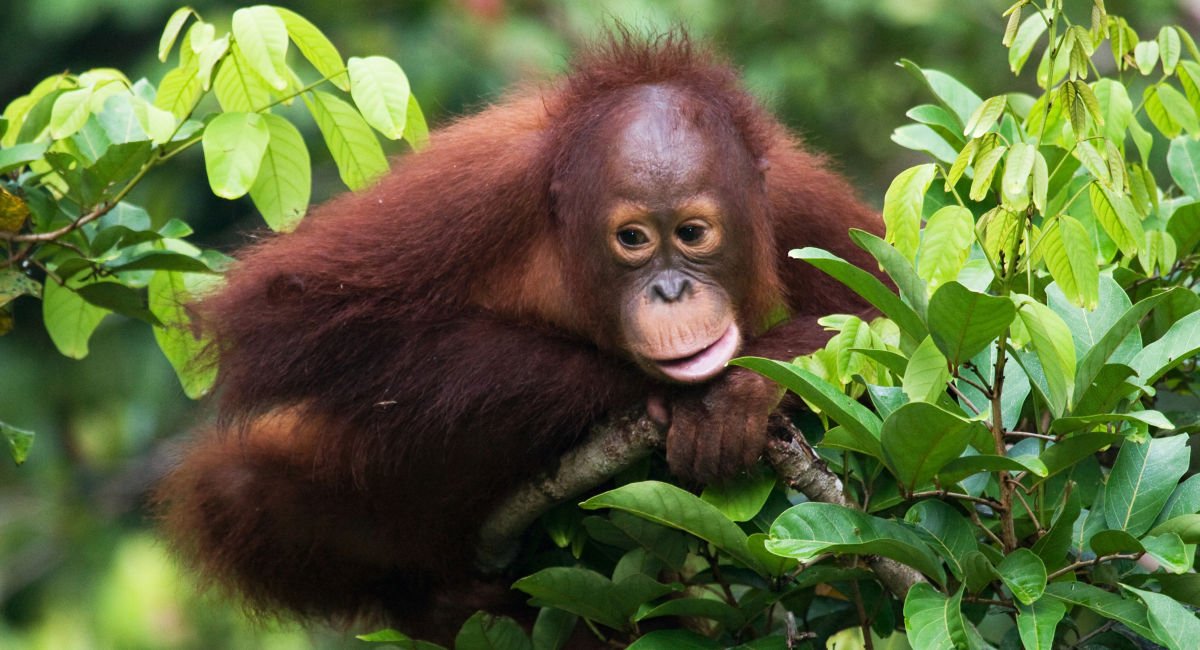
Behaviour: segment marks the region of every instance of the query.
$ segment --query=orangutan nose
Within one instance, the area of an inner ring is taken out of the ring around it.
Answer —
[[[653,297],[668,303],[678,302],[692,291],[692,281],[684,275],[674,270],[669,270],[661,273],[651,287]]]

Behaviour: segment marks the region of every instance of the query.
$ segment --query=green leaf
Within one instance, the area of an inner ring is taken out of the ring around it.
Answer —
[[[1066,614],[1067,608],[1060,600],[1045,598],[1031,604],[1017,603],[1017,627],[1023,648],[1030,650],[1049,650],[1053,648],[1054,634],[1058,624]]]
[[[917,274],[911,262],[885,241],[872,233],[857,229],[850,229],[850,237],[858,246],[872,255],[897,286],[904,301],[908,303],[919,317],[924,318],[927,309],[928,297],[925,283]]]
[[[407,120],[406,115],[410,93],[409,83],[403,71],[395,61],[380,55],[365,58],[351,57],[348,63],[352,96],[356,105],[368,123],[386,137],[397,140],[403,136]]]
[[[972,291],[955,282],[948,282],[940,287],[930,300],[927,319],[934,342],[952,364],[958,365],[970,359],[983,350],[1009,327],[1016,315],[1016,308],[1010,300]]]
[[[1185,514],[1177,516],[1170,517],[1150,530],[1148,534],[1152,536],[1164,535],[1169,533],[1177,536],[1184,542],[1190,544],[1200,543],[1200,514]],[[1171,504],[1167,504],[1164,508],[1164,515]]]
[[[1082,416],[1057,418],[1052,424],[1051,430],[1056,433],[1068,433],[1106,423],[1115,422],[1123,422],[1140,423],[1160,429],[1171,430],[1176,427],[1160,412],[1153,410],[1144,410],[1125,413],[1106,413]]]
[[[953,597],[948,598],[926,583],[919,583],[910,589],[905,599],[903,610],[905,627],[910,645],[921,650],[952,650],[973,647],[969,641],[968,624],[961,611],[961,602],[964,588],[960,588]]]
[[[1190,516],[1200,512],[1200,475],[1193,475],[1178,485],[1167,502],[1159,516],[1157,524],[1177,517]],[[1184,536],[1183,532],[1175,529],[1171,530]],[[1200,537],[1196,537],[1196,542],[1200,543]],[[1185,541],[1191,539],[1185,535]]]
[[[419,151],[425,148],[429,141],[429,133],[425,118],[415,97],[410,94],[406,114],[406,123],[404,128],[405,138],[415,151]]]
[[[1047,469],[1046,476],[1052,476],[1058,473],[1071,468],[1080,460],[1093,454],[1103,448],[1121,441],[1125,437],[1120,434],[1096,433],[1086,433],[1069,437],[1046,448],[1039,457]]]
[[[893,180],[885,194],[882,216],[886,227],[885,240],[893,245],[910,260],[914,258],[918,249],[920,226],[925,194],[929,187],[936,172],[936,166],[931,163],[912,167],[902,172]]]
[[[1141,603],[1125,599],[1118,595],[1083,582],[1057,582],[1047,585],[1046,594],[1067,604],[1082,606],[1106,618],[1120,622],[1135,632],[1152,641],[1158,640],[1150,628],[1147,618],[1147,610]]]
[[[874,457],[883,458],[879,440],[882,423],[876,415],[860,403],[819,377],[791,363],[752,357],[742,357],[730,360],[729,365],[745,367],[773,380],[810,402],[852,434],[860,447],[870,449]]]
[[[41,159],[50,145],[50,142],[39,142],[37,143],[24,143],[5,148],[0,148],[0,174],[4,174],[24,166],[33,161]]]
[[[1002,116],[1007,105],[1007,98],[1004,94],[990,98],[982,103],[971,115],[967,121],[963,131],[964,135],[971,138],[979,137],[988,132]]]
[[[723,483],[706,486],[701,495],[702,499],[718,508],[728,519],[738,522],[750,521],[763,507],[775,486],[776,478],[772,472],[759,469],[753,469]]]
[[[922,69],[910,60],[902,59],[899,64],[924,83],[939,101],[944,106],[952,112],[964,126],[982,101],[976,94],[956,79],[945,73],[932,69]]]
[[[642,636],[628,646],[627,650],[716,650],[723,647],[723,644],[692,631],[681,629],[674,629],[670,630],[656,630]]]
[[[1172,650],[1188,650],[1195,647],[1196,640],[1200,637],[1200,623],[1192,611],[1172,598],[1161,594],[1145,591],[1122,585],[1124,589],[1134,594],[1144,602],[1147,608],[1149,625],[1157,641],[1163,644]]]
[[[1168,138],[1175,138],[1183,131],[1195,134],[1200,128],[1196,112],[1188,102],[1186,97],[1173,87],[1163,83],[1147,87],[1143,95],[1145,112],[1159,131]]]
[[[1186,446],[1187,434],[1181,434],[1173,437],[1155,439],[1149,438],[1139,444],[1127,440],[1122,446],[1104,489],[1104,513],[1107,524],[1112,528],[1126,531],[1135,536],[1140,536],[1150,528],[1168,498],[1189,466],[1189,453]]]
[[[705,618],[718,622],[725,630],[735,630],[744,624],[744,618],[739,610],[722,601],[711,598],[688,597],[670,600],[636,616],[636,620],[640,621],[667,616],[695,618]]]
[[[343,91],[350,91],[350,84],[342,58],[337,49],[317,27],[300,15],[282,7],[273,7],[284,22],[288,34],[302,54],[322,76],[327,78],[338,88]]]
[[[1189,551],[1180,535],[1170,532],[1158,535],[1149,535],[1140,540],[1145,553],[1158,562],[1161,568],[1171,573],[1178,574],[1183,574],[1191,571],[1194,548]]]
[[[1128,309],[1103,335],[1100,339],[1083,357],[1078,366],[1078,374],[1076,380],[1076,395],[1080,396],[1077,406],[1083,403],[1083,395],[1096,381],[1109,359],[1120,351],[1120,356],[1115,358],[1120,364],[1131,360],[1134,352],[1141,346],[1140,333],[1137,329],[1138,322],[1156,305],[1172,292],[1165,292],[1145,298]],[[1126,343],[1126,338],[1135,338],[1135,344]],[[1129,354],[1129,358],[1123,358],[1125,354]]]
[[[991,186],[998,164],[1008,149],[1005,145],[998,145],[976,158],[974,165],[974,176],[970,190],[969,196],[972,200],[981,201],[985,198]]]
[[[1174,323],[1162,337],[1136,354],[1129,364],[1138,374],[1138,378],[1143,385],[1150,386],[1169,370],[1200,351],[1200,312],[1192,312]]]
[[[200,53],[197,59],[197,75],[200,80],[202,90],[207,92],[211,88],[213,79],[213,70],[218,62],[230,51],[230,41],[227,35],[208,44]]]
[[[271,89],[263,79],[252,70],[236,42],[231,45],[229,54],[221,61],[212,85],[214,92],[221,107],[226,112],[253,112],[265,108],[271,101]]]
[[[1034,165],[1037,158],[1037,148],[1030,144],[1019,142],[1011,145],[1005,160],[1005,167],[1001,182],[1001,194],[1005,207],[1016,212],[1023,211],[1030,203],[1030,181]]]
[[[969,254],[974,238],[974,220],[970,211],[963,207],[952,205],[940,209],[929,218],[922,232],[919,250],[917,272],[928,284],[931,290],[944,283],[956,279]]]
[[[153,106],[169,113],[178,119],[183,120],[193,111],[204,92],[198,59],[170,70],[160,81]],[[146,130],[146,125],[141,123],[143,130]],[[157,141],[165,141],[165,137]],[[135,102],[135,107],[139,104]]]
[[[1144,238],[1144,230],[1135,208],[1129,197],[1123,193],[1117,192],[1098,183],[1093,183],[1089,189],[1089,196],[1094,214],[1103,228],[1126,256],[1132,257],[1136,255],[1139,246]]]
[[[191,7],[186,6],[175,10],[168,20],[160,39],[158,50],[158,60],[165,62],[178,36],[187,20],[194,12]]]
[[[388,164],[379,143],[370,127],[353,107],[332,94],[315,91],[305,95],[305,100],[320,130],[338,168],[341,179],[352,190],[365,189],[388,170]]]
[[[1025,471],[1039,477],[1046,477],[1050,471],[1039,458],[1031,456],[1009,457],[990,454],[963,455],[947,463],[938,474],[939,481],[944,485],[958,483],[967,478],[980,472],[988,472],[1007,471],[1015,473]]]
[[[1103,122],[1104,134],[1107,139],[1115,143],[1123,143],[1126,138],[1126,132],[1133,117],[1133,105],[1123,85],[1112,79],[1099,79],[1093,89],[1100,106],[1100,112]]]
[[[1200,200],[1200,140],[1195,140],[1189,137],[1181,136],[1171,140],[1167,156],[1168,169],[1172,178],[1183,192],[1194,199]]]
[[[215,381],[217,368],[215,362],[206,353],[211,351],[208,340],[197,336],[186,308],[187,303],[197,298],[205,289],[213,286],[218,280],[216,276],[191,274],[163,270],[155,272],[150,281],[148,292],[149,309],[162,324],[153,328],[157,344],[174,369],[185,393],[190,399],[198,399],[210,391]]]
[[[272,230],[285,232],[292,231],[305,214],[311,195],[312,175],[309,153],[300,133],[287,119],[268,113],[261,115],[269,131],[269,142],[263,156],[259,171],[249,192],[254,203]]]
[[[263,116],[255,113],[222,113],[214,118],[204,130],[202,142],[210,186],[216,195],[228,199],[236,199],[246,194],[254,184],[270,139],[271,132]]]
[[[1066,298],[1076,305],[1088,310],[1094,310],[1099,304],[1099,270],[1096,251],[1090,236],[1082,224],[1071,216],[1063,214],[1044,230],[1037,246],[1049,272]]]
[[[883,422],[880,438],[885,458],[900,482],[908,491],[912,491],[929,481],[950,461],[960,456],[983,425],[978,422],[972,422],[932,404],[921,402],[911,402],[900,407]]]
[[[1010,68],[1014,74],[1020,74],[1021,70],[1028,59],[1036,42],[1046,30],[1046,23],[1044,12],[1039,10],[1024,19],[1012,41],[1008,54]]]
[[[911,401],[935,403],[946,391],[946,384],[951,379],[946,357],[941,353],[931,337],[926,337],[911,356],[903,376],[903,390]]]
[[[1085,355],[1100,342],[1103,336],[1132,305],[1126,293],[1110,274],[1106,273],[1098,276],[1097,287],[1097,305],[1090,309],[1072,303],[1057,282],[1050,284],[1046,289],[1047,303],[1064,321],[1071,331],[1077,352]],[[1121,363],[1128,362],[1140,347],[1140,335],[1129,333],[1109,358]],[[1083,391],[1088,387],[1077,384],[1076,391]]]
[[[1144,41],[1137,44],[1134,48],[1134,57],[1135,63],[1139,71],[1143,75],[1148,75],[1152,73],[1159,57],[1159,47],[1157,43],[1153,41]]]
[[[611,508],[627,512],[657,523],[687,532],[714,545],[718,549],[753,569],[758,569],[757,563],[746,547],[746,535],[737,525],[725,517],[719,509],[696,496],[675,486],[655,481],[643,481],[622,486],[591,498],[579,505],[588,510]]]
[[[11,268],[0,270],[0,307],[23,295],[40,296],[43,290],[41,283],[28,276],[24,272]]]
[[[68,281],[69,286],[65,287],[52,279],[44,285],[43,298],[43,318],[47,332],[57,348],[63,355],[75,359],[82,359],[88,355],[88,341],[97,327],[110,310],[101,308],[87,302],[74,290],[82,285],[80,281],[73,279]]]
[[[978,549],[972,525],[959,510],[944,502],[933,500],[924,500],[914,505],[905,515],[905,520],[927,535],[927,540],[933,548],[946,562],[954,576],[961,580],[965,573],[965,562],[968,554]]]
[[[3,437],[7,444],[10,454],[16,465],[21,466],[27,458],[32,445],[35,434],[31,431],[25,430],[0,421],[0,437]]]
[[[237,9],[232,16],[232,32],[238,46],[250,68],[272,87],[281,91],[287,87],[286,75],[287,69],[285,60],[288,44],[288,31],[283,19],[274,8],[262,5]]]
[[[915,568],[940,583],[945,583],[945,575],[938,557],[917,534],[901,524],[837,505],[817,502],[806,502],[793,507],[781,514],[771,526],[766,546],[772,553],[806,562],[823,553],[877,555],[889,558]]]
[[[550,567],[516,581],[512,587],[533,596],[533,602],[543,606],[551,606],[600,623],[615,629],[625,629],[628,625],[627,618],[613,598],[614,585],[607,577],[587,569],[571,567]]]
[[[1017,313],[1029,334],[1034,351],[1045,373],[1049,391],[1050,406],[1055,415],[1060,415],[1071,401],[1076,368],[1076,355],[1070,331],[1061,318],[1048,307],[1020,294],[1014,294],[1014,302],[1018,305]]]
[[[1028,606],[1039,600],[1042,596],[1047,584],[1047,572],[1044,564],[1040,557],[1027,548],[1018,548],[1006,556],[996,569],[1001,579],[1009,588],[1020,603]]]
[[[522,627],[509,617],[492,615],[481,611],[470,617],[459,630],[454,643],[455,650],[532,650],[532,644]]]
[[[115,272],[142,270],[166,270],[197,273],[210,273],[214,272],[204,261],[193,256],[177,252],[164,250],[150,250],[125,259],[108,267],[110,271]]]
[[[571,613],[555,608],[541,608],[533,627],[531,636],[534,650],[560,650],[566,646],[574,632],[579,618]]]
[[[94,88],[80,88],[62,93],[54,102],[50,115],[49,126],[51,137],[55,139],[63,139],[71,136],[82,128],[90,115],[90,103]]]
[[[1158,45],[1163,66],[1164,74],[1169,75],[1173,74],[1180,58],[1181,50],[1181,41],[1179,35],[1173,27],[1169,26],[1165,26],[1161,28],[1156,41]]]
[[[915,341],[921,341],[927,334],[924,324],[914,311],[873,275],[828,252],[817,248],[807,247],[789,252],[789,257],[806,261],[836,279],[862,297],[896,323],[903,332]]]
[[[954,146],[948,143],[945,138],[934,129],[924,124],[909,124],[898,127],[894,130],[891,136],[892,141],[906,148],[916,151],[923,151],[944,162],[950,162],[954,161],[958,153]]]
[[[403,650],[446,650],[443,646],[424,641],[416,640],[401,632],[389,628],[367,634],[357,635],[357,639],[370,643],[385,643],[394,645]]]

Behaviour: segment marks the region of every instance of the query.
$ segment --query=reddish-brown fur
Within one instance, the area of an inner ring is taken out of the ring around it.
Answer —
[[[657,383],[636,367],[601,323],[613,306],[589,291],[588,274],[602,253],[578,248],[580,220],[606,217],[556,203],[559,178],[584,178],[600,162],[579,144],[629,111],[629,90],[652,83],[682,91],[698,125],[740,144],[766,177],[737,190],[746,204],[766,206],[753,225],[749,292],[737,307],[748,353],[786,359],[810,351],[825,341],[815,317],[862,308],[841,287],[806,264],[786,259],[788,249],[815,244],[863,265],[868,260],[845,236],[849,226],[879,231],[878,218],[820,158],[808,152],[742,90],[733,71],[679,37],[648,43],[619,36],[582,59],[563,83],[525,92],[435,133],[429,150],[399,160],[393,172],[368,191],[341,196],[320,207],[292,234],[272,237],[243,251],[224,288],[197,306],[220,348],[220,421],[194,444],[158,491],[169,535],[205,577],[238,588],[252,606],[330,620],[379,613],[418,633],[443,636],[493,592],[477,588],[471,573],[475,529],[500,496],[570,448],[591,423],[616,409],[645,402],[648,394],[665,395],[673,406],[669,454],[673,468],[700,477],[726,474],[759,456],[767,413],[779,399],[775,389],[746,371],[732,370],[705,386],[684,389]],[[762,335],[755,329],[783,301],[795,317]]]

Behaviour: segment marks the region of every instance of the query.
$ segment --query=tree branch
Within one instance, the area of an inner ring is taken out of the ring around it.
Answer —
[[[495,573],[506,567],[516,555],[524,531],[553,507],[593,489],[665,445],[666,431],[639,410],[618,415],[593,427],[586,440],[561,458],[556,470],[540,475],[518,489],[495,510],[481,528],[477,554],[477,566],[486,572]],[[770,426],[771,436],[765,457],[780,479],[812,500],[854,508],[859,507],[845,496],[839,478],[829,470],[795,427],[784,416],[772,416]],[[869,564],[884,585],[901,599],[913,585],[925,581],[918,571],[889,559],[876,557],[869,560]]]

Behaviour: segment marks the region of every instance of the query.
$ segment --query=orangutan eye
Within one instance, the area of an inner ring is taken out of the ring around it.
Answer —
[[[686,225],[679,228],[676,233],[681,242],[688,243],[695,243],[703,239],[706,232],[706,228],[698,225]]]
[[[648,243],[648,239],[644,232],[638,229],[630,228],[619,230],[617,234],[618,241],[624,246],[630,248],[638,247]]]

